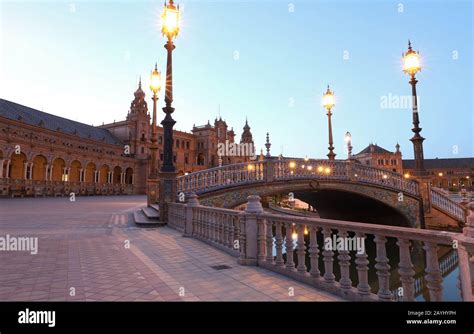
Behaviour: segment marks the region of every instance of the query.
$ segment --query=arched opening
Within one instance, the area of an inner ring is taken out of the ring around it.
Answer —
[[[110,170],[109,166],[104,164],[104,165],[101,166],[100,170],[100,174],[99,183],[108,183],[108,174]]]
[[[116,166],[113,171],[113,183],[116,184],[120,184],[121,182],[121,178],[122,168],[120,166]]]
[[[66,165],[65,161],[61,158],[57,158],[53,161],[52,180],[53,181],[67,181],[67,174],[64,173],[64,169]]]
[[[95,178],[95,173],[96,169],[97,169],[95,164],[91,162],[89,162],[86,167],[85,172],[85,182],[91,183],[95,182],[94,176]]]
[[[34,157],[33,162],[33,172],[32,179],[36,181],[44,181],[46,177],[46,171],[47,159],[42,155],[38,155]]]
[[[375,199],[355,193],[345,191],[330,189],[323,189],[316,191],[294,192],[295,197],[309,204],[315,208],[319,214],[321,218],[350,221],[382,225],[413,227],[416,222],[410,222],[407,217],[396,209]]]
[[[205,164],[205,158],[203,153],[199,153],[197,157],[197,165],[202,166]]]
[[[70,170],[69,181],[72,182],[80,182],[80,174],[82,166],[80,162],[76,160],[75,159],[72,163],[71,161]]]
[[[133,182],[133,169],[130,167],[129,166],[126,170],[125,179],[125,183],[128,184],[132,184]]]
[[[27,160],[26,155],[23,153],[17,154],[13,153],[11,156],[10,173],[9,177],[12,179],[24,179],[25,175],[25,163]]]

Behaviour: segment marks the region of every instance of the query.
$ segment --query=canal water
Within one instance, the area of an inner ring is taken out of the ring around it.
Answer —
[[[461,293],[459,287],[459,272],[457,254],[456,250],[447,246],[439,246],[438,257],[443,278],[443,301],[462,301]],[[424,254],[421,243],[414,242],[411,246],[410,252],[415,273],[415,297],[417,301],[429,301],[429,291],[426,286],[424,269],[426,267]],[[390,276],[389,285],[395,300],[401,300],[400,291],[401,284],[398,272],[399,256],[399,249],[394,238],[387,238],[386,248],[390,267]],[[378,281],[375,267],[376,247],[373,235],[368,235],[365,241],[365,248],[368,256],[369,264],[369,271],[368,278],[372,293],[377,293],[378,289]],[[355,287],[358,279],[355,261],[356,251],[350,251],[351,258],[350,277]],[[322,276],[324,272],[324,265],[322,253],[323,237],[319,231],[317,235],[319,248],[319,267]],[[334,250],[334,274],[338,282],[340,278],[340,273],[337,256],[338,252]],[[310,268],[310,259],[307,251],[305,260],[308,271]],[[309,244],[309,235],[305,235],[305,244],[307,249]],[[293,254],[295,263],[298,264],[296,249]],[[283,251],[286,262],[286,249],[283,244]],[[273,255],[277,255],[274,242]],[[349,233],[349,237],[353,237],[353,234]],[[296,247],[296,240],[292,242]],[[285,232],[283,228],[283,236]]]

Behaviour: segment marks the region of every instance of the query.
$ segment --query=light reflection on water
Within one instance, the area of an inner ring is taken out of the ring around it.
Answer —
[[[439,261],[442,268],[443,280],[442,284],[443,290],[443,301],[462,301],[459,285],[459,265],[457,258],[456,250],[446,246],[439,246]],[[398,254],[399,250],[395,240],[392,238],[387,238],[387,256],[389,259],[391,281],[390,279],[390,289],[393,293],[396,300],[396,291],[401,285],[398,274],[398,268],[399,258]],[[424,259],[424,255],[412,257],[415,273],[415,278],[422,287],[415,290],[415,301],[429,301],[429,291],[426,286],[424,278],[424,270],[425,266]],[[367,236],[365,247],[370,262],[369,267],[369,283],[372,293],[377,293],[378,287],[378,281],[374,266],[376,254],[374,241],[372,236]],[[354,287],[358,281],[354,252],[351,252],[350,276]],[[319,259],[319,267],[322,276],[324,272],[324,265],[321,252],[322,252],[321,246],[324,240],[318,231]],[[338,253],[334,250],[334,273],[338,282],[340,275],[337,257]],[[306,252],[306,265],[309,271],[310,265],[309,254]],[[273,255],[276,256],[275,239],[273,237]],[[286,248],[284,241],[283,246],[283,253],[286,262]],[[298,262],[295,248],[294,253],[295,266]],[[305,244],[307,248],[310,240],[305,236]],[[422,245],[417,245],[420,250]],[[296,246],[295,240],[292,245]],[[425,254],[421,251],[420,254]]]

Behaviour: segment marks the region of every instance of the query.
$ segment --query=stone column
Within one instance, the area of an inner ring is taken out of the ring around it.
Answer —
[[[185,220],[185,230],[183,236],[186,237],[191,237],[193,234],[193,209],[194,207],[198,207],[200,204],[198,198],[198,196],[194,193],[190,193],[188,201],[186,205]]]
[[[245,230],[243,231],[245,234],[245,244],[240,246],[243,246],[244,256],[239,257],[238,263],[241,265],[255,266],[257,263],[258,247],[257,242],[258,232],[257,219],[258,219],[257,215],[263,213],[263,209],[260,200],[261,198],[257,195],[252,195],[247,197],[247,207],[244,214],[245,226],[244,225]]]
[[[0,159],[0,178],[3,178],[3,171],[4,161],[5,161],[4,159]]]
[[[98,171],[96,171],[96,183],[99,183],[100,181],[100,170]]]
[[[85,180],[83,180],[84,169],[81,168],[79,171],[79,177],[80,175],[79,180],[80,184],[81,183]]]
[[[32,180],[33,172],[33,168],[34,164],[35,163],[31,162],[28,164],[30,165],[29,168],[29,180]]]
[[[109,183],[113,183],[113,179],[114,173],[112,170],[112,172],[108,172],[110,173],[109,176]]]
[[[50,166],[49,177],[49,181],[52,181],[53,171],[54,165],[52,165]]]
[[[47,164],[45,166],[45,173],[44,180],[47,181],[48,181],[48,174],[50,166]]]
[[[9,178],[10,173],[10,167],[11,161],[9,160],[7,160],[6,167],[6,174],[5,176],[8,180],[10,177]]]
[[[24,162],[24,177],[22,177],[26,180],[27,178],[28,163],[29,164],[28,162]]]

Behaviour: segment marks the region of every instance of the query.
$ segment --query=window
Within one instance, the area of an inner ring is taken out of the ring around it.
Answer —
[[[180,142],[178,138],[176,141],[176,147],[179,148],[180,146]]]
[[[144,154],[144,147],[141,147],[141,153]]]
[[[177,157],[175,154],[173,157],[173,160],[176,164],[177,158]]]
[[[164,157],[163,158],[163,153],[160,153],[160,161],[163,161]]]
[[[158,144],[161,145],[162,145],[163,141],[163,137],[161,136],[159,136],[158,140]]]
[[[185,164],[186,164],[190,163],[187,161],[189,160],[187,155],[186,157],[185,155]]]
[[[186,148],[189,149],[190,147],[190,143],[188,140],[186,143]]]

